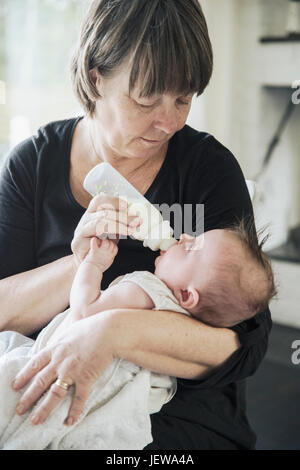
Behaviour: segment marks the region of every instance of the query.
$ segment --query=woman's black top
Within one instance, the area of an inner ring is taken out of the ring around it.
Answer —
[[[73,197],[69,184],[70,152],[73,132],[80,117],[51,123],[40,128],[37,134],[15,147],[8,156],[1,170],[0,187],[0,279],[44,265],[67,255],[71,254],[70,244],[76,227],[85,210]],[[238,333],[241,346],[223,365],[203,380],[178,379],[178,389],[173,399],[162,408],[160,412],[151,416],[153,441],[146,449],[250,449],[255,447],[255,436],[246,417],[245,379],[255,372],[261,362],[266,351],[271,324],[270,312],[267,310],[232,328]],[[150,202],[158,205],[189,204],[192,208],[193,230],[196,231],[197,204],[204,204],[204,231],[228,226],[244,216],[253,217],[252,207],[244,177],[237,161],[231,153],[210,134],[199,132],[186,125],[183,129],[176,133],[170,141],[165,161],[145,195]],[[103,275],[102,289],[106,289],[110,282],[120,275],[137,270],[147,270],[154,273],[154,261],[158,253],[143,247],[142,242],[130,238],[120,240],[118,254],[113,264]],[[169,220],[172,226],[172,213]]]

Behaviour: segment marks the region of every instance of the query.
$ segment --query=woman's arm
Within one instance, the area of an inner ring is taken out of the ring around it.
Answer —
[[[69,304],[69,298],[71,286],[76,272],[77,266],[75,262],[74,255],[70,255],[43,266],[18,274],[0,280],[0,330],[13,330],[28,335],[43,327],[57,314],[66,309]]]
[[[197,379],[204,376],[223,364],[240,346],[236,334],[230,330],[213,328],[182,314],[168,311],[140,310],[119,309],[103,312],[74,323],[60,340],[37,353],[18,374],[14,383],[14,389],[21,389],[32,379],[31,383],[19,401],[18,413],[23,414],[50,388],[43,401],[35,410],[31,422],[38,424],[45,421],[51,412],[68,392],[57,387],[50,387],[58,377],[69,384],[74,384],[74,393],[68,417],[68,424],[74,423],[80,415],[93,384],[116,356],[127,359],[142,367],[148,368],[155,372],[190,379]]]
[[[67,308],[72,284],[77,268],[88,252],[91,237],[104,233],[114,233],[112,229],[116,227],[116,221],[121,220],[117,230],[120,235],[129,235],[133,229],[129,229],[127,224],[135,220],[135,217],[127,217],[126,204],[114,219],[110,214],[108,221],[107,214],[111,208],[120,208],[118,199],[101,195],[95,197],[78,225],[72,244],[73,248],[73,255],[64,257],[46,265],[32,269],[36,262],[36,256],[34,242],[34,213],[31,192],[26,198],[27,192],[22,186],[22,174],[25,180],[30,179],[21,159],[19,163],[21,169],[17,185],[16,170],[12,169],[4,171],[0,184],[0,272],[2,279],[0,279],[0,330],[15,330],[28,336],[46,325],[53,317]],[[9,275],[9,271],[19,274]],[[14,180],[10,177],[14,173]]]
[[[222,365],[240,346],[238,336],[234,331],[223,328],[215,328],[200,322],[200,321],[175,312],[168,311],[116,309],[111,312],[112,329],[116,332],[116,337],[114,355],[125,359],[154,372],[187,379],[198,379],[211,372],[216,368]]]

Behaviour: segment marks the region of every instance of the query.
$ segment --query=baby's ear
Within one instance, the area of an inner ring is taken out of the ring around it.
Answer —
[[[180,306],[187,310],[194,308],[199,304],[200,300],[200,292],[196,289],[192,287],[188,287],[188,289],[175,289],[174,294],[177,299],[179,302]]]

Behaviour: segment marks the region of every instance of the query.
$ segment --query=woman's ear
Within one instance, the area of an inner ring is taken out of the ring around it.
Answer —
[[[188,289],[176,289],[174,290],[174,294],[177,299],[179,302],[180,306],[187,310],[197,307],[200,301],[201,296],[199,291],[196,289],[192,287],[188,287]]]
[[[99,89],[101,78],[100,74],[97,68],[98,67],[92,68],[94,69],[89,70],[89,75],[92,82],[95,87],[96,87],[98,91]]]

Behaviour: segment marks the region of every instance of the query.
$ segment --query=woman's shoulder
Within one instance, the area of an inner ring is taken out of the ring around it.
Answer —
[[[36,133],[17,144],[9,153],[7,156],[7,161],[29,160],[38,156],[41,152],[56,147],[65,142],[65,141],[71,133],[76,123],[79,118],[72,118],[69,119],[50,122],[38,128]]]
[[[212,135],[208,133],[203,131],[199,131],[193,128],[186,124],[185,126],[172,137],[171,142],[173,145],[174,149],[177,149],[178,153],[182,151],[186,151],[191,152],[197,148],[204,147],[211,144],[214,139]]]
[[[210,133],[203,131],[199,131],[186,124],[173,138],[173,154],[175,153],[181,163],[190,165],[203,167],[208,166],[214,166],[217,162],[219,169],[223,165],[227,167],[230,166],[239,166],[238,161],[229,149],[219,141]],[[184,161],[181,157],[183,153],[185,157]]]
[[[68,118],[68,119],[52,121],[40,127],[37,132],[36,135],[32,136],[32,139],[37,140],[42,140],[50,142],[54,139],[58,141],[63,139],[73,131],[77,123],[82,117],[80,116],[78,117]]]
[[[228,176],[227,180],[229,185],[232,185],[233,179],[244,180],[240,163],[230,150],[211,134],[203,131],[198,131],[187,125],[173,137],[170,150],[171,157],[168,162],[177,172],[189,181],[189,185],[193,181],[197,181],[197,184],[201,182],[206,187],[210,181],[213,187],[223,181],[226,174]]]
[[[67,155],[67,148],[71,143],[72,132],[79,118],[72,118],[63,120],[53,121],[39,127],[36,133],[17,144],[8,154],[5,158],[3,164],[3,169],[15,173],[22,172],[25,167],[27,172],[35,173],[37,168],[41,166],[43,167],[50,162],[53,166],[55,158],[57,161],[62,160],[60,155]]]
[[[253,214],[252,206],[243,172],[239,163],[230,150],[209,133],[197,131],[186,125],[175,138],[169,162],[170,169],[176,174],[176,181],[180,181],[182,192],[182,197],[186,203],[204,204],[205,216],[205,230],[210,230],[231,225],[244,216]]]

